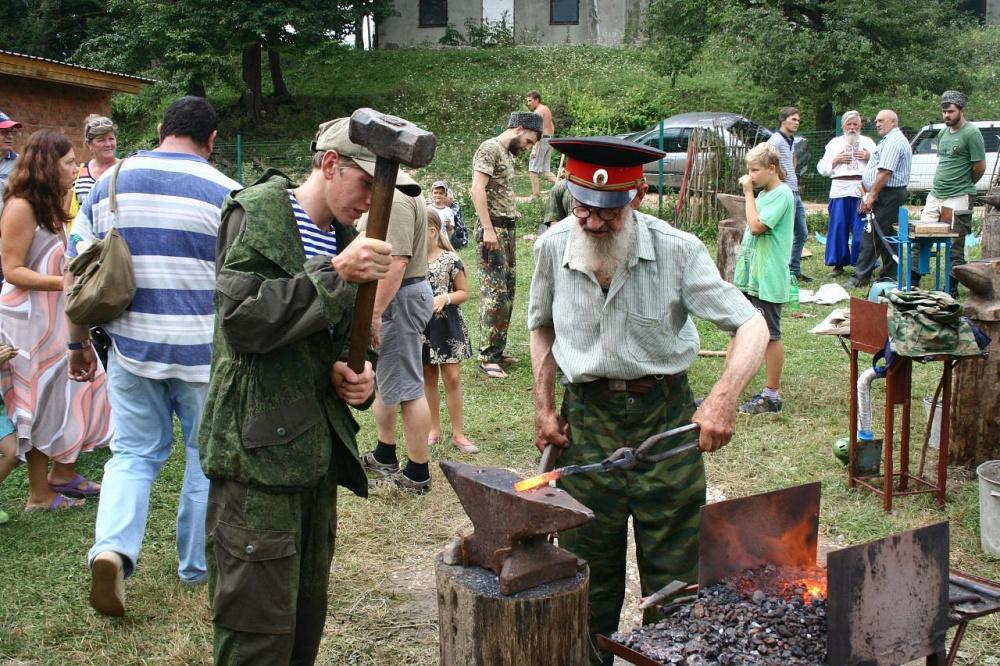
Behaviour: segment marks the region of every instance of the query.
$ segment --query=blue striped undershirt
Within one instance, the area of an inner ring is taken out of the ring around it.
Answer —
[[[289,188],[287,191],[304,250],[307,259],[320,255],[333,256],[337,254],[336,231],[324,232],[318,228],[299,203],[293,191]]]

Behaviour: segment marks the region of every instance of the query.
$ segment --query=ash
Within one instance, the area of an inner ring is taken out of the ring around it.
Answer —
[[[661,663],[694,666],[717,664],[728,666],[813,666],[826,663],[827,631],[826,601],[815,599],[806,603],[799,595],[788,601],[779,596],[769,596],[759,589],[749,595],[741,593],[735,583],[726,582],[712,586],[700,592],[697,600],[672,611],[660,622],[644,626],[630,633],[615,633],[611,639]]]

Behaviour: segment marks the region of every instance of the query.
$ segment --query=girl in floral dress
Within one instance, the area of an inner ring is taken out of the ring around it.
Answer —
[[[438,376],[443,380],[447,407],[452,426],[452,443],[463,453],[477,453],[479,449],[463,432],[463,402],[459,364],[472,356],[468,331],[458,305],[468,300],[468,286],[464,265],[445,234],[441,233],[441,221],[432,207],[428,207],[428,275],[434,294],[432,317],[423,334],[423,362],[426,399],[430,408],[432,421],[429,443],[436,443],[441,433]]]

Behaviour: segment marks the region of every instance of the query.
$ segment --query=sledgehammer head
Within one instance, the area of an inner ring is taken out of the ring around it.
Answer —
[[[381,113],[369,108],[362,108],[355,111],[350,117],[349,136],[351,141],[367,148],[378,157],[393,160],[407,166],[418,168],[428,165],[433,158],[436,146],[436,136],[401,118]]]

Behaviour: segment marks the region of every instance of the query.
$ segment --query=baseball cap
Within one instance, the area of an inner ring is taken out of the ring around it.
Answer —
[[[448,191],[448,186],[445,180],[438,180],[433,182],[432,187],[432,191],[433,189],[442,188]]]
[[[352,160],[369,175],[374,177],[376,157],[370,150],[351,141],[349,137],[350,117],[344,117],[322,123],[319,127],[315,139],[311,145],[312,152],[334,150],[341,156]],[[398,169],[395,187],[401,192],[409,196],[419,196],[421,192],[419,184],[410,177],[403,169]]]
[[[665,153],[654,148],[613,137],[570,137],[550,140],[550,146],[566,155],[567,186],[574,199],[587,206],[602,208],[619,208],[628,204],[635,196],[640,185],[645,182],[643,164],[664,158]]]
[[[11,118],[6,114],[0,110],[0,129],[21,128],[22,126],[21,122],[16,121]]]

